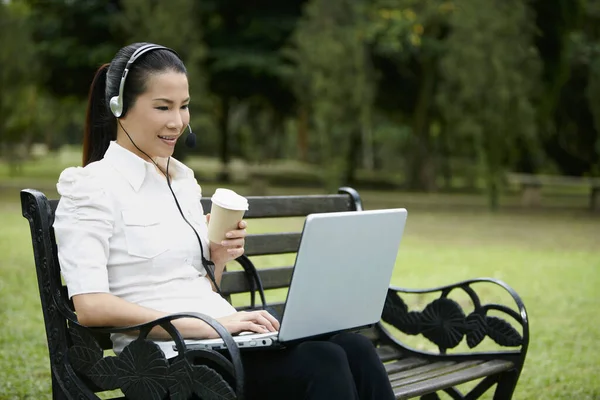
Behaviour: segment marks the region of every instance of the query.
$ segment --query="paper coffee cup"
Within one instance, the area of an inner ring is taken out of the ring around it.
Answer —
[[[226,239],[225,234],[230,231],[239,229],[238,225],[248,208],[248,203],[247,199],[231,190],[222,188],[218,188],[211,198],[212,204],[210,219],[208,226],[208,237],[211,242],[218,243]]]

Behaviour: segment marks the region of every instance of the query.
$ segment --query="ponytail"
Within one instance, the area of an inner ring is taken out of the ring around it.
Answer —
[[[86,120],[84,132],[82,165],[85,166],[90,163],[102,159],[109,146],[111,140],[115,140],[117,132],[116,125],[108,109],[105,96],[107,73],[110,64],[103,64],[97,71],[90,88],[88,100]]]

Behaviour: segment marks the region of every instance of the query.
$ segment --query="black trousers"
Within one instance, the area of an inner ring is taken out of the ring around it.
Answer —
[[[385,370],[371,342],[364,336],[352,333],[341,333],[325,341],[309,341],[281,350],[273,350],[242,352],[245,374],[247,400],[262,399],[293,400],[297,399],[310,400],[386,400],[395,398]]]

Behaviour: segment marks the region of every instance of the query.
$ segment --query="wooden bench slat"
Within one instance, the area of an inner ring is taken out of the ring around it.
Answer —
[[[485,361],[479,360],[472,360],[474,361],[459,362],[461,363],[452,362],[448,364],[442,365],[443,362],[438,362],[429,364],[430,369],[423,373],[409,371],[402,372],[389,377],[393,387],[403,386],[430,379],[476,366],[481,364]]]
[[[311,195],[307,196],[279,196],[257,197],[251,196],[247,197],[249,204],[249,209],[244,215],[244,219],[261,218],[300,217],[315,213],[321,213],[347,211],[354,211],[355,209],[349,196],[347,195]],[[211,211],[211,202],[210,198],[202,198],[201,203],[206,214]],[[49,201],[53,215],[60,200],[53,199]]]
[[[399,350],[394,347],[385,345],[386,346],[381,346],[376,348],[376,351],[379,357],[382,361],[383,362],[385,362],[398,359],[402,356],[402,354]]]
[[[299,217],[306,216],[313,213],[320,213],[346,211],[354,211],[355,209],[349,196],[342,194],[335,195],[319,195],[297,196],[273,196],[261,197],[251,196],[247,197],[249,204],[249,210],[245,213],[244,218],[267,218],[290,217]],[[206,214],[211,211],[211,202],[210,198],[202,198],[201,203]],[[58,199],[48,200],[53,214],[58,204]]]
[[[289,266],[281,267],[263,269],[256,269],[259,275],[263,284],[264,290],[288,287],[290,283],[293,271],[293,267]],[[245,271],[231,271],[223,274],[221,286],[221,291],[226,295],[246,292],[250,290]]]
[[[393,374],[398,372],[415,368],[428,364],[427,360],[420,358],[411,357],[384,364],[384,366],[388,375]]]
[[[354,209],[350,196],[343,194],[338,194],[334,195],[315,195],[293,196],[266,196],[262,197],[252,196],[248,196],[249,208],[244,217],[246,219],[252,218],[293,217],[306,216],[313,213],[320,213],[346,211],[353,211]],[[210,212],[211,206],[211,202],[210,198],[202,198],[201,201],[205,213]]]
[[[443,369],[444,368],[452,366],[456,364],[456,362],[450,361],[440,361],[438,362],[428,362],[421,366],[390,374],[388,373],[390,381],[398,381],[405,378],[414,377],[415,375],[419,375]]]
[[[246,236],[245,249],[245,254],[249,256],[291,253],[297,252],[300,241],[301,233],[297,232],[289,232],[285,233],[261,234],[254,234]]]
[[[477,379],[509,370],[515,366],[511,361],[497,360],[493,360],[478,365],[441,376],[437,376],[434,378],[403,386],[395,387],[394,392],[396,399],[406,399],[419,396]]]

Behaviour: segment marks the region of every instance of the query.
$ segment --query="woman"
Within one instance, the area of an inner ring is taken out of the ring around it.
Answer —
[[[232,334],[243,331],[264,332],[279,330],[279,322],[265,311],[239,312],[214,291],[226,264],[243,254],[246,222],[240,222],[239,229],[229,232],[227,240],[217,244],[208,241],[206,220],[200,202],[201,190],[189,168],[171,157],[175,144],[189,124],[189,92],[185,66],[173,50],[156,45],[137,43],[121,49],[110,63],[99,68],[90,90],[83,153],[83,168],[68,168],[61,174],[57,187],[61,196],[54,224],[61,270],[80,322],[89,326],[124,326],[144,323],[175,312],[200,312],[215,318]],[[248,397],[266,399],[394,399],[386,373],[370,342],[358,334],[340,334],[327,341],[309,341],[284,350],[243,353]],[[216,333],[204,322],[194,319],[179,319],[173,323],[185,338],[195,339],[217,337]],[[169,358],[175,356],[168,333],[158,327],[150,335]],[[115,333],[111,338],[115,352],[119,353],[134,337]],[[204,255],[214,263],[214,272],[203,267]]]

